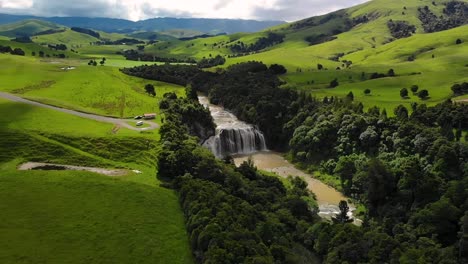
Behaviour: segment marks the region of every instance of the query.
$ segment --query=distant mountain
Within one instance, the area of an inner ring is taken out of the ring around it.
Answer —
[[[188,30],[214,34],[219,33],[256,32],[274,26],[285,23],[284,21],[261,21],[251,20],[229,19],[214,19],[192,18],[157,18],[139,21],[135,22],[123,19],[101,18],[73,17],[41,17],[17,15],[0,14],[0,24],[7,24],[21,21],[27,19],[33,19],[52,22],[58,24],[70,27],[78,27],[94,29],[112,33],[116,32],[121,33],[129,33],[137,31],[166,31],[176,29]]]

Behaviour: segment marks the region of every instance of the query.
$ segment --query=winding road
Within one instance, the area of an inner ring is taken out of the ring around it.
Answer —
[[[0,92],[0,98],[3,98],[12,101],[24,103],[40,107],[51,109],[65,113],[70,114],[81,117],[98,121],[110,123],[136,131],[144,131],[153,130],[159,128],[159,125],[153,122],[149,121],[143,121],[143,123],[149,125],[149,127],[142,128],[134,127],[126,122],[133,121],[132,119],[123,119],[108,117],[76,111],[49,105],[25,99],[8,93]]]

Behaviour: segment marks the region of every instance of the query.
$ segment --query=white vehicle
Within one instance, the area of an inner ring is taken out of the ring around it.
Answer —
[[[143,121],[138,121],[136,124],[136,126],[142,126],[144,124]]]

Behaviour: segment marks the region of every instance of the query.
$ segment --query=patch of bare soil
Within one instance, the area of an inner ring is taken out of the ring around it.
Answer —
[[[92,167],[87,167],[67,165],[55,164],[49,163],[27,162],[28,163],[21,164],[18,168],[18,170],[55,170],[53,171],[62,170],[88,171],[112,177],[126,176],[129,172],[128,170],[120,169],[108,169]]]

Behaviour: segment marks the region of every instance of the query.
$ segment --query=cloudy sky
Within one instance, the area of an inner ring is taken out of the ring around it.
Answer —
[[[267,20],[280,20],[293,21],[312,16],[322,14],[369,1],[367,0],[164,0],[47,0],[0,0],[0,13],[37,15],[42,16],[75,16],[98,17],[107,17],[129,19],[133,21],[156,17],[187,17],[210,18],[233,18]]]

